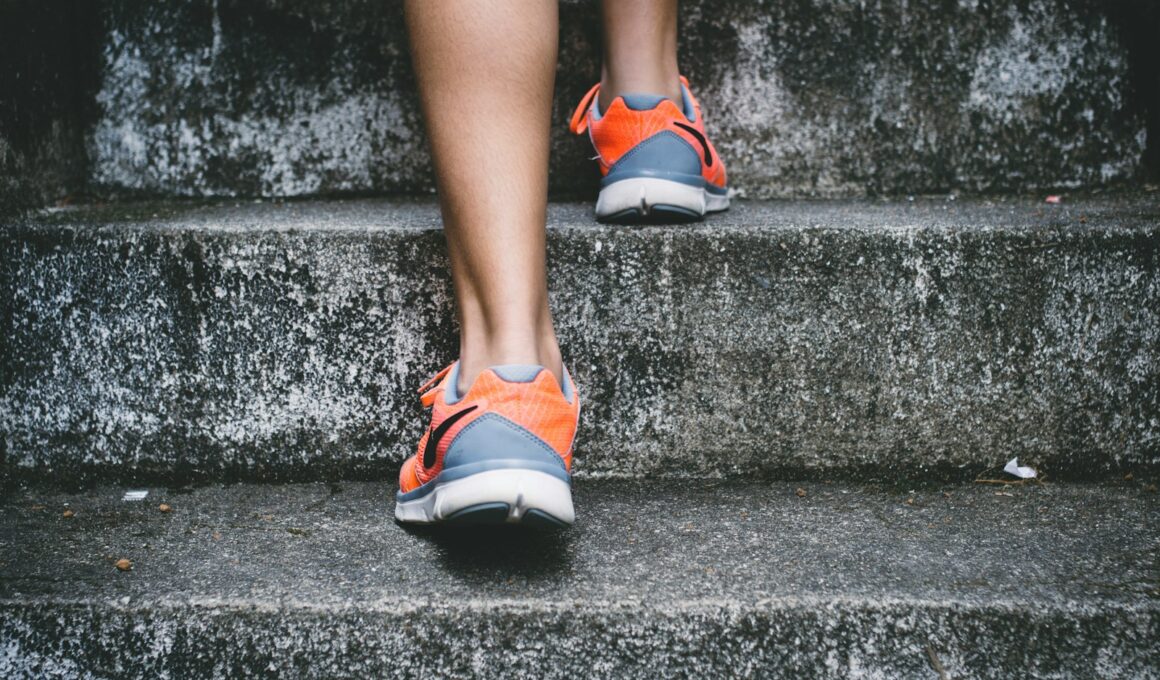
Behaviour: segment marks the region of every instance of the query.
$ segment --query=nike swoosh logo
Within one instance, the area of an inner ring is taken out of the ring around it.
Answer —
[[[674,124],[692,134],[700,143],[703,149],[707,167],[712,167],[713,163],[713,157],[706,139],[700,131],[693,127],[674,120]]]
[[[437,453],[438,443],[454,424],[469,413],[475,410],[478,406],[474,405],[463,409],[453,414],[442,421],[438,427],[433,430],[428,438],[423,457],[423,464],[425,468],[429,469],[434,466],[437,458]]]

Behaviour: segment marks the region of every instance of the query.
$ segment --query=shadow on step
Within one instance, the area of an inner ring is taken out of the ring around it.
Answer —
[[[497,579],[507,581],[517,578],[533,580],[546,579],[571,567],[573,531],[549,531],[519,526],[440,526],[432,527],[399,525],[410,535],[430,543],[436,548],[439,560],[448,572],[474,578],[492,576]]]

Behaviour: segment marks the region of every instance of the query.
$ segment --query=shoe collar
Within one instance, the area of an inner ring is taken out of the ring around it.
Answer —
[[[465,395],[459,395],[458,382],[460,370],[460,361],[455,361],[440,371],[419,388],[421,402],[425,408],[432,406],[439,393],[442,392],[444,403],[449,405],[459,403]],[[511,383],[531,383],[546,369],[541,365],[521,364],[496,365],[484,370],[490,370],[503,381]],[[573,382],[565,365],[563,372],[564,381],[560,387],[562,395],[568,403],[572,404],[574,397]]]
[[[603,115],[599,108],[599,96],[600,84],[598,83],[589,89],[572,115],[569,125],[571,131],[576,134],[583,134],[587,129],[590,121],[599,121]],[[682,75],[680,79],[682,102],[682,112],[691,124],[697,122],[697,109],[696,102],[689,91],[687,79]],[[629,94],[617,98],[624,100],[624,96],[633,97],[652,97],[656,95],[636,94]],[[635,110],[640,110],[630,106],[625,102],[626,107]]]

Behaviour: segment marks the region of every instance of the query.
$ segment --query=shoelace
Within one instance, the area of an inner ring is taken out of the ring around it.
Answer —
[[[439,388],[438,384],[453,368],[457,362],[453,362],[441,370],[419,387],[417,391],[420,395],[420,401],[424,408],[431,408],[434,404]]]

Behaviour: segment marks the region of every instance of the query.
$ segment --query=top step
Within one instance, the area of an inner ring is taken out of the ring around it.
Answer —
[[[1151,91],[1139,20],[1099,3],[1011,0],[988,2],[766,3],[701,1],[682,3],[680,62],[705,107],[708,126],[735,183],[749,198],[1026,190],[1050,187],[1090,187],[1137,181],[1144,175]],[[432,182],[399,3],[352,0],[318,3],[297,1],[122,0],[91,9],[81,36],[76,74],[66,66],[28,97],[58,96],[60,111],[25,101],[44,129],[10,136],[18,156],[24,144],[29,183],[60,181],[46,169],[70,155],[79,182],[103,192],[185,196],[294,196],[345,193],[430,191]],[[566,132],[566,116],[599,74],[599,13],[595,1],[561,5],[561,52],[553,114],[553,190],[581,194],[596,186],[589,147]],[[33,50],[58,33],[45,29],[26,41]],[[90,102],[77,117],[68,113],[79,97]],[[46,151],[48,141],[61,141],[61,149]],[[74,144],[63,132],[77,127]]]

